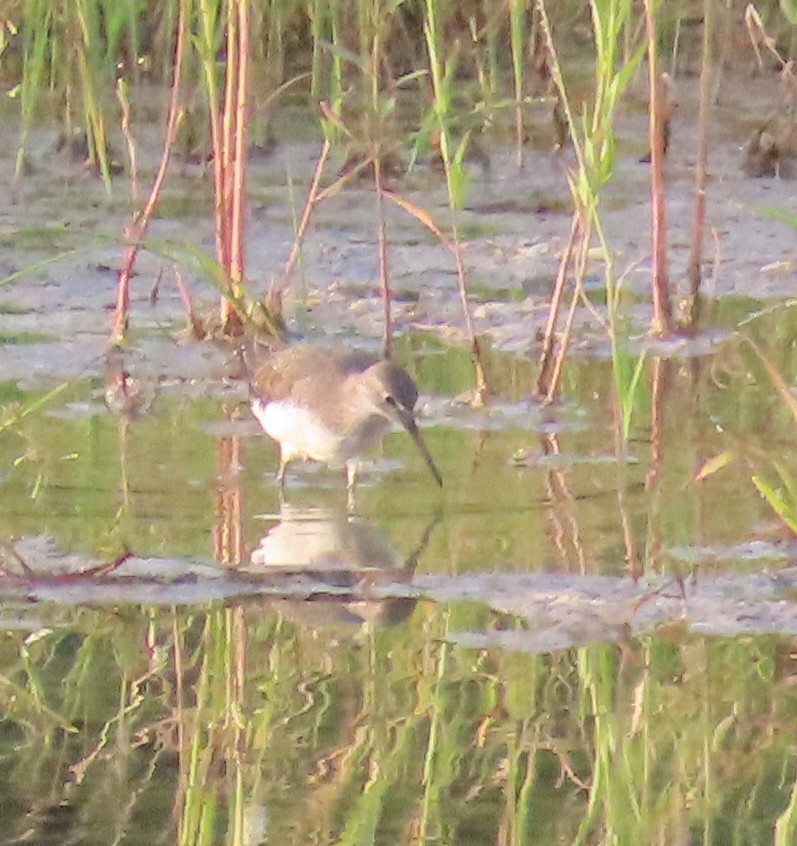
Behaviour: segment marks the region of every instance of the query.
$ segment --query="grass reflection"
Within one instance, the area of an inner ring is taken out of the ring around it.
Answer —
[[[123,607],[112,611],[41,611],[45,627],[35,636],[10,631],[3,640],[0,691],[5,782],[0,824],[18,837],[63,818],[84,843],[155,842],[247,844],[263,842],[366,843],[686,843],[771,843],[773,826],[787,832],[793,824],[794,761],[790,731],[795,715],[793,650],[788,638],[706,639],[673,632],[613,646],[593,646],[546,656],[465,649],[446,640],[449,631],[484,619],[485,611],[469,604],[438,607],[422,602],[409,619],[384,630],[367,624],[346,633],[299,626],[263,603],[211,608],[189,614]]]

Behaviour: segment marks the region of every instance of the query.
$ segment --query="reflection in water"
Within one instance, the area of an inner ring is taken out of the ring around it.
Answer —
[[[408,583],[411,579],[419,557],[427,545],[437,519],[430,522],[413,552],[403,562],[382,531],[365,521],[326,509],[302,509],[282,503],[278,521],[261,537],[258,547],[252,552],[250,565],[242,569],[251,572],[303,573],[320,583],[311,600],[282,600],[273,604],[286,618],[313,628],[343,624],[395,625],[408,617],[416,606],[416,599],[408,597],[367,598],[369,585]],[[360,598],[353,600],[335,595],[340,589],[357,594]],[[329,587],[329,593],[322,592],[325,585]]]
[[[150,411],[157,394],[156,387],[141,380],[134,378],[127,368],[124,351],[117,347],[112,347],[106,355],[105,384],[103,400],[110,413],[129,421],[133,421]]]
[[[350,518],[344,514],[336,514],[330,509],[305,509],[283,504],[280,509],[279,520],[263,536],[258,547],[251,555],[252,564],[258,566],[298,568],[332,572],[341,571],[374,571],[398,569],[401,565],[396,553],[383,533],[367,522]]]
[[[563,571],[581,573],[586,572],[586,562],[581,532],[578,521],[575,499],[569,485],[567,474],[554,465],[545,474],[545,484],[548,505],[546,509],[552,540],[558,553]],[[544,433],[541,435],[542,453],[546,456],[558,456],[562,453],[560,439],[556,433]]]
[[[344,843],[415,844],[700,843],[791,844],[797,812],[793,733],[797,710],[794,658],[794,577],[777,562],[789,560],[794,548],[774,549],[781,558],[754,557],[748,529],[760,506],[741,462],[701,486],[687,485],[697,463],[716,453],[715,420],[752,441],[765,424],[769,443],[793,445],[793,423],[771,416],[755,394],[745,405],[712,389],[710,410],[651,361],[652,395],[639,409],[638,463],[607,461],[609,370],[596,365],[573,383],[574,401],[594,418],[589,431],[561,426],[562,409],[546,429],[542,460],[519,467],[508,461],[530,430],[501,424],[484,437],[479,419],[430,432],[453,477],[444,495],[445,524],[424,528],[428,486],[374,484],[363,507],[395,528],[388,538],[378,526],[338,511],[283,508],[248,553],[257,525],[243,506],[270,507],[277,494],[235,438],[206,438],[205,422],[218,419],[218,405],[169,411],[169,398],[129,430],[101,417],[80,421],[28,419],[25,430],[43,462],[14,465],[20,444],[4,440],[6,535],[43,534],[101,538],[123,516],[138,553],[106,575],[83,576],[87,559],[38,555],[56,577],[35,582],[23,568],[40,560],[31,540],[7,544],[0,588],[6,630],[0,642],[0,834],[19,843],[143,844]],[[34,502],[22,471],[49,471]],[[14,629],[12,596],[27,613],[24,630]],[[679,594],[677,576],[686,570],[693,576]],[[433,601],[394,598],[418,590]],[[218,566],[201,565],[211,549]]]
[[[240,483],[239,469],[242,461],[242,452],[240,437],[220,437],[217,447],[217,481],[215,493],[215,510],[212,536],[214,560],[219,564],[230,565],[239,565],[243,560],[243,493]]]

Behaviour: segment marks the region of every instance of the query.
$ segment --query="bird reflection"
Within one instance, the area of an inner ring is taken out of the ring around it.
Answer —
[[[108,352],[105,358],[105,385],[102,398],[106,406],[111,413],[125,420],[134,421],[149,411],[155,397],[155,391],[139,380],[133,377],[128,370],[124,352],[119,347],[112,347]]]
[[[391,585],[406,585],[411,581],[420,555],[426,547],[438,518],[433,519],[425,529],[418,544],[406,560],[402,560],[383,532],[366,521],[327,509],[304,509],[282,504],[277,522],[261,539],[258,547],[252,552],[250,564],[242,569],[253,575],[267,573],[273,577],[277,571],[287,577],[300,575],[313,581],[313,596],[307,600],[280,599],[272,604],[283,616],[300,625],[315,629],[333,626],[358,627],[365,623],[375,626],[393,626],[408,618],[418,602],[413,596],[383,596]]]

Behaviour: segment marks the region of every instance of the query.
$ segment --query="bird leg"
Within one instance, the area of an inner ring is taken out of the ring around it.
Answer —
[[[276,476],[276,480],[282,491],[285,487],[285,475],[289,460],[281,456],[279,468]]]
[[[351,459],[345,463],[347,495],[347,507],[350,512],[355,508],[355,488],[357,471],[359,466],[357,459]]]

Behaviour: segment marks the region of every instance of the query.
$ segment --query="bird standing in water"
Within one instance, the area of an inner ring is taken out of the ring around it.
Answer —
[[[438,485],[442,485],[442,479],[417,425],[414,411],[418,395],[416,385],[405,369],[388,361],[379,360],[360,352],[343,352],[309,344],[298,344],[276,352],[258,366],[250,376],[251,408],[264,431],[280,445],[280,465],[276,479],[284,488],[286,468],[291,461],[309,459],[331,464],[342,464],[346,466],[347,488],[352,494],[359,458],[371,446],[381,441],[394,425],[398,424],[410,434]]]

